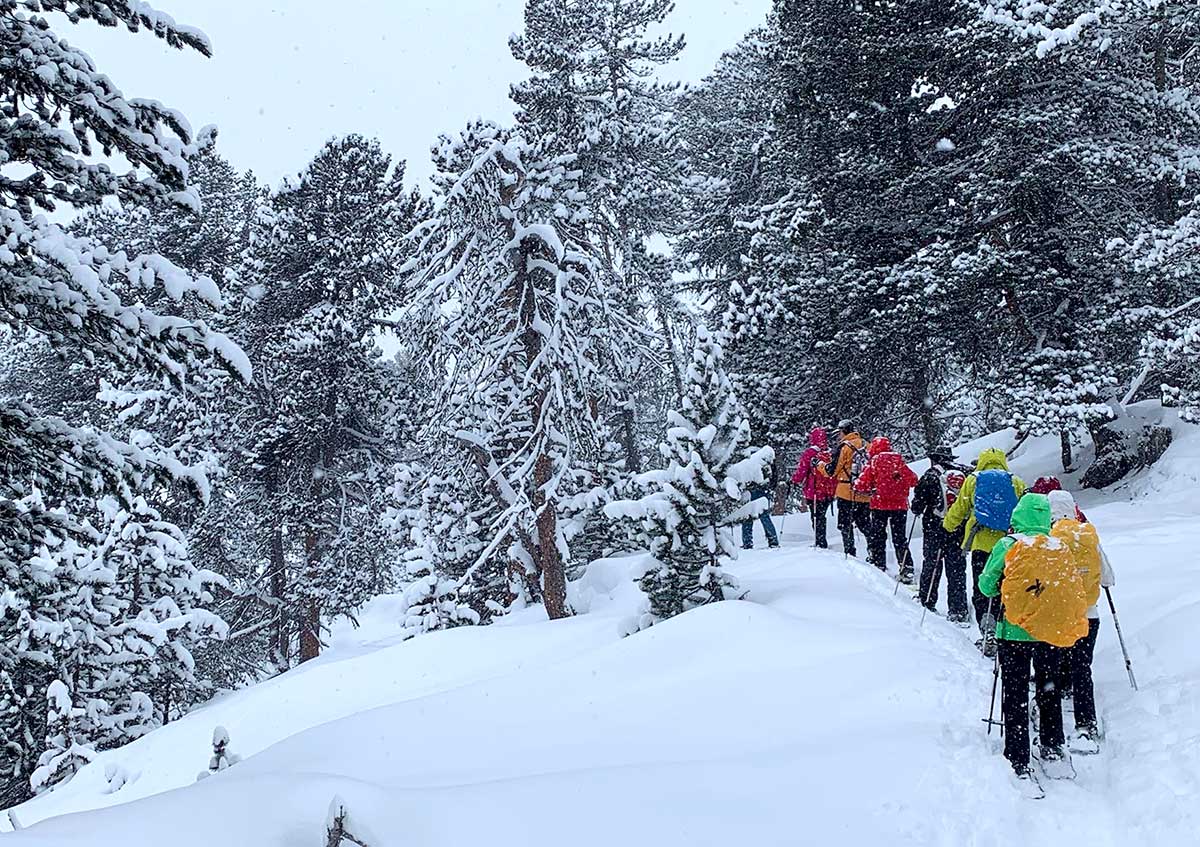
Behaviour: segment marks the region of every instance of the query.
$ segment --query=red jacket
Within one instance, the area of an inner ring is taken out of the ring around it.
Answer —
[[[889,440],[882,437],[873,440],[869,450],[871,461],[855,483],[855,490],[871,493],[870,508],[874,510],[893,511],[908,509],[910,493],[920,480],[898,453],[892,452]]]

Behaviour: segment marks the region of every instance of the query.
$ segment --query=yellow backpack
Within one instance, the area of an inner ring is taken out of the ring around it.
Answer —
[[[1063,518],[1056,522],[1052,528],[1051,535],[1064,541],[1071,548],[1075,561],[1077,570],[1084,584],[1084,592],[1090,606],[1096,604],[1100,599],[1102,561],[1098,534],[1093,525],[1070,518]]]
[[[1005,617],[1008,622],[1022,628],[1034,639],[1060,647],[1069,647],[1088,633],[1086,614],[1089,605],[1070,545],[1059,538],[1045,535],[1018,535],[1005,557],[1004,574],[1001,589]]]

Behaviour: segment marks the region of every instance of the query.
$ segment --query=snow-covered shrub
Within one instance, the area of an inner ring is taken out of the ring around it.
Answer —
[[[212,751],[207,770],[200,772],[197,776],[197,781],[224,770],[240,762],[242,758],[230,749],[230,736],[225,727],[219,725],[214,728],[212,739]]]

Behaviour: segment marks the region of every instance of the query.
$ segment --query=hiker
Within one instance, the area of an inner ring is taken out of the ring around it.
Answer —
[[[856,556],[854,529],[858,528],[866,538],[870,537],[870,495],[854,492],[853,482],[865,471],[869,458],[862,437],[856,432],[851,420],[842,420],[839,424],[840,439],[834,458],[823,466],[823,472],[834,480],[836,485],[837,513],[837,524],[842,536],[844,553],[849,556]]]
[[[829,476],[820,472],[819,467],[830,462],[833,458],[828,448],[828,436],[823,427],[814,427],[810,433],[809,444],[801,456],[791,479],[793,484],[801,486],[804,499],[808,505],[815,538],[816,547],[824,549],[828,548],[827,533],[827,512],[831,509],[836,492],[836,482]]]
[[[765,499],[769,502],[757,516],[761,522],[765,533],[769,548],[775,549],[780,546],[777,534],[770,515],[770,503],[772,496],[772,489],[766,485],[758,483],[749,483],[750,502],[753,503],[761,499]],[[742,535],[743,549],[750,550],[754,545],[753,535],[754,515],[742,521]]]
[[[1095,753],[1099,751],[1099,734],[1091,666],[1099,627],[1099,601],[1101,589],[1115,584],[1115,578],[1108,558],[1102,548],[1094,525],[1079,520],[1073,495],[1064,490],[1054,490],[1049,494],[1052,522],[1051,536],[1061,539],[1071,548],[1078,573],[1083,581],[1087,603],[1087,634],[1065,650],[1056,675],[1059,690],[1066,696],[1068,690],[1073,691],[1075,736],[1070,748],[1081,753]]]
[[[1008,531],[1013,507],[1026,491],[1024,482],[1009,472],[1005,453],[996,447],[982,450],[974,470],[964,481],[959,496],[947,512],[942,526],[947,532],[956,533],[961,527],[964,532],[963,548],[970,551],[972,574],[972,605],[981,636],[978,645],[987,657],[995,655],[994,625],[996,614],[989,599],[980,592],[978,581],[993,547]]]
[[[936,611],[939,588],[942,572],[946,574],[948,620],[961,625],[968,625],[969,615],[966,588],[966,564],[962,549],[964,537],[963,526],[952,533],[943,528],[943,522],[946,512],[958,498],[966,475],[956,464],[952,448],[946,445],[939,445],[929,452],[930,468],[922,476],[915,489],[911,509],[914,515],[921,515],[923,534],[923,562],[919,585],[919,600],[929,611]]]
[[[1040,722],[1040,760],[1047,777],[1065,777],[1074,774],[1065,745],[1060,694],[1054,681],[1061,648],[1070,645],[1087,632],[1085,594],[1069,546],[1051,535],[1051,507],[1047,495],[1028,494],[1017,503],[1011,515],[1012,533],[999,539],[993,546],[977,585],[985,596],[1001,598],[1002,616],[996,625],[1002,686],[1002,711],[1005,733],[1004,754],[1019,779],[1035,780],[1030,770],[1029,691],[1031,661],[1035,672],[1035,692]]]
[[[1064,490],[1060,480],[1054,476],[1043,476],[1038,478],[1030,488],[1030,492],[1049,495],[1055,491],[1060,491]],[[1082,523],[1087,523],[1087,519],[1076,503],[1075,508],[1077,520]],[[1071,501],[1075,502],[1073,496]]]
[[[868,537],[868,561],[883,571],[887,571],[887,536],[890,527],[892,542],[897,560],[899,581],[904,584],[913,584],[913,567],[906,530],[909,496],[919,479],[900,455],[892,450],[889,438],[880,436],[873,439],[868,449],[869,464],[855,480],[854,491],[870,494],[869,504],[871,533]]]

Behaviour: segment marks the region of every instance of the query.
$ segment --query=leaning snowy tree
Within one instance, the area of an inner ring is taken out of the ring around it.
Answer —
[[[641,474],[636,481],[649,492],[638,500],[618,501],[605,508],[611,518],[636,520],[653,559],[640,581],[650,608],[639,624],[640,629],[700,605],[725,599],[725,590],[735,585],[722,569],[723,563],[736,557],[736,548],[727,529],[766,506],[745,503],[748,484],[765,482],[775,455],[770,447],[752,450],[750,426],[724,369],[722,348],[704,327],[700,327],[686,376],[681,410],[669,413],[667,435],[660,449],[668,463],[666,468]]]
[[[150,30],[173,47],[211,52],[205,36],[138,2],[8,0],[0,4],[0,160],[5,166],[0,178],[0,329],[16,335],[41,334],[62,354],[160,377],[168,385],[180,387],[192,371],[218,365],[245,381],[250,367],[241,350],[202,321],[179,318],[145,307],[162,293],[179,310],[193,296],[216,307],[221,294],[210,278],[192,278],[160,256],[113,253],[96,240],[71,235],[42,214],[65,206],[87,209],[111,197],[123,204],[175,203],[195,209],[198,199],[188,186],[188,163],[211,139],[210,131],[194,135],[181,115],[153,101],[127,99],[87,56],[56,36],[41,11],[62,11],[72,23],[87,18],[101,25]],[[85,632],[97,610],[67,602],[78,597],[78,563],[90,559],[110,570],[121,563],[105,560],[99,548],[115,520],[139,508],[139,494],[181,481],[202,497],[208,488],[204,477],[145,442],[130,443],[42,412],[20,399],[0,396],[0,577],[6,589],[0,602],[0,799],[5,806],[24,799],[45,738],[61,740],[64,691],[47,689],[62,672],[60,647],[77,643],[70,634]],[[117,577],[103,588],[123,614],[138,618],[146,600],[119,596],[140,582]],[[175,559],[172,533],[149,533],[144,543],[169,545],[162,555]],[[100,155],[128,162],[128,170],[93,160]],[[106,495],[121,507],[106,513],[96,506]],[[47,727],[48,697],[56,704],[54,727]],[[69,777],[72,767],[55,767],[53,778]],[[67,738],[67,748],[94,740]],[[129,294],[123,299],[116,291],[118,279]],[[108,670],[123,678],[118,664]]]
[[[580,233],[589,211],[577,186],[573,156],[549,156],[546,150],[490,123],[474,123],[457,138],[443,137],[435,152],[438,210],[415,234],[420,246],[401,276],[409,306],[403,320],[424,344],[424,363],[441,386],[442,411],[428,433],[436,456],[470,455],[471,465],[453,462],[453,471],[472,470],[462,489],[486,491],[496,516],[479,530],[487,543],[471,570],[506,562],[511,596],[492,599],[504,607],[525,597],[542,600],[551,618],[568,615],[564,562],[571,554],[559,511],[571,491],[572,473],[597,456],[603,437],[596,406],[607,387],[597,366],[605,344],[623,341],[613,336],[626,330]]]

